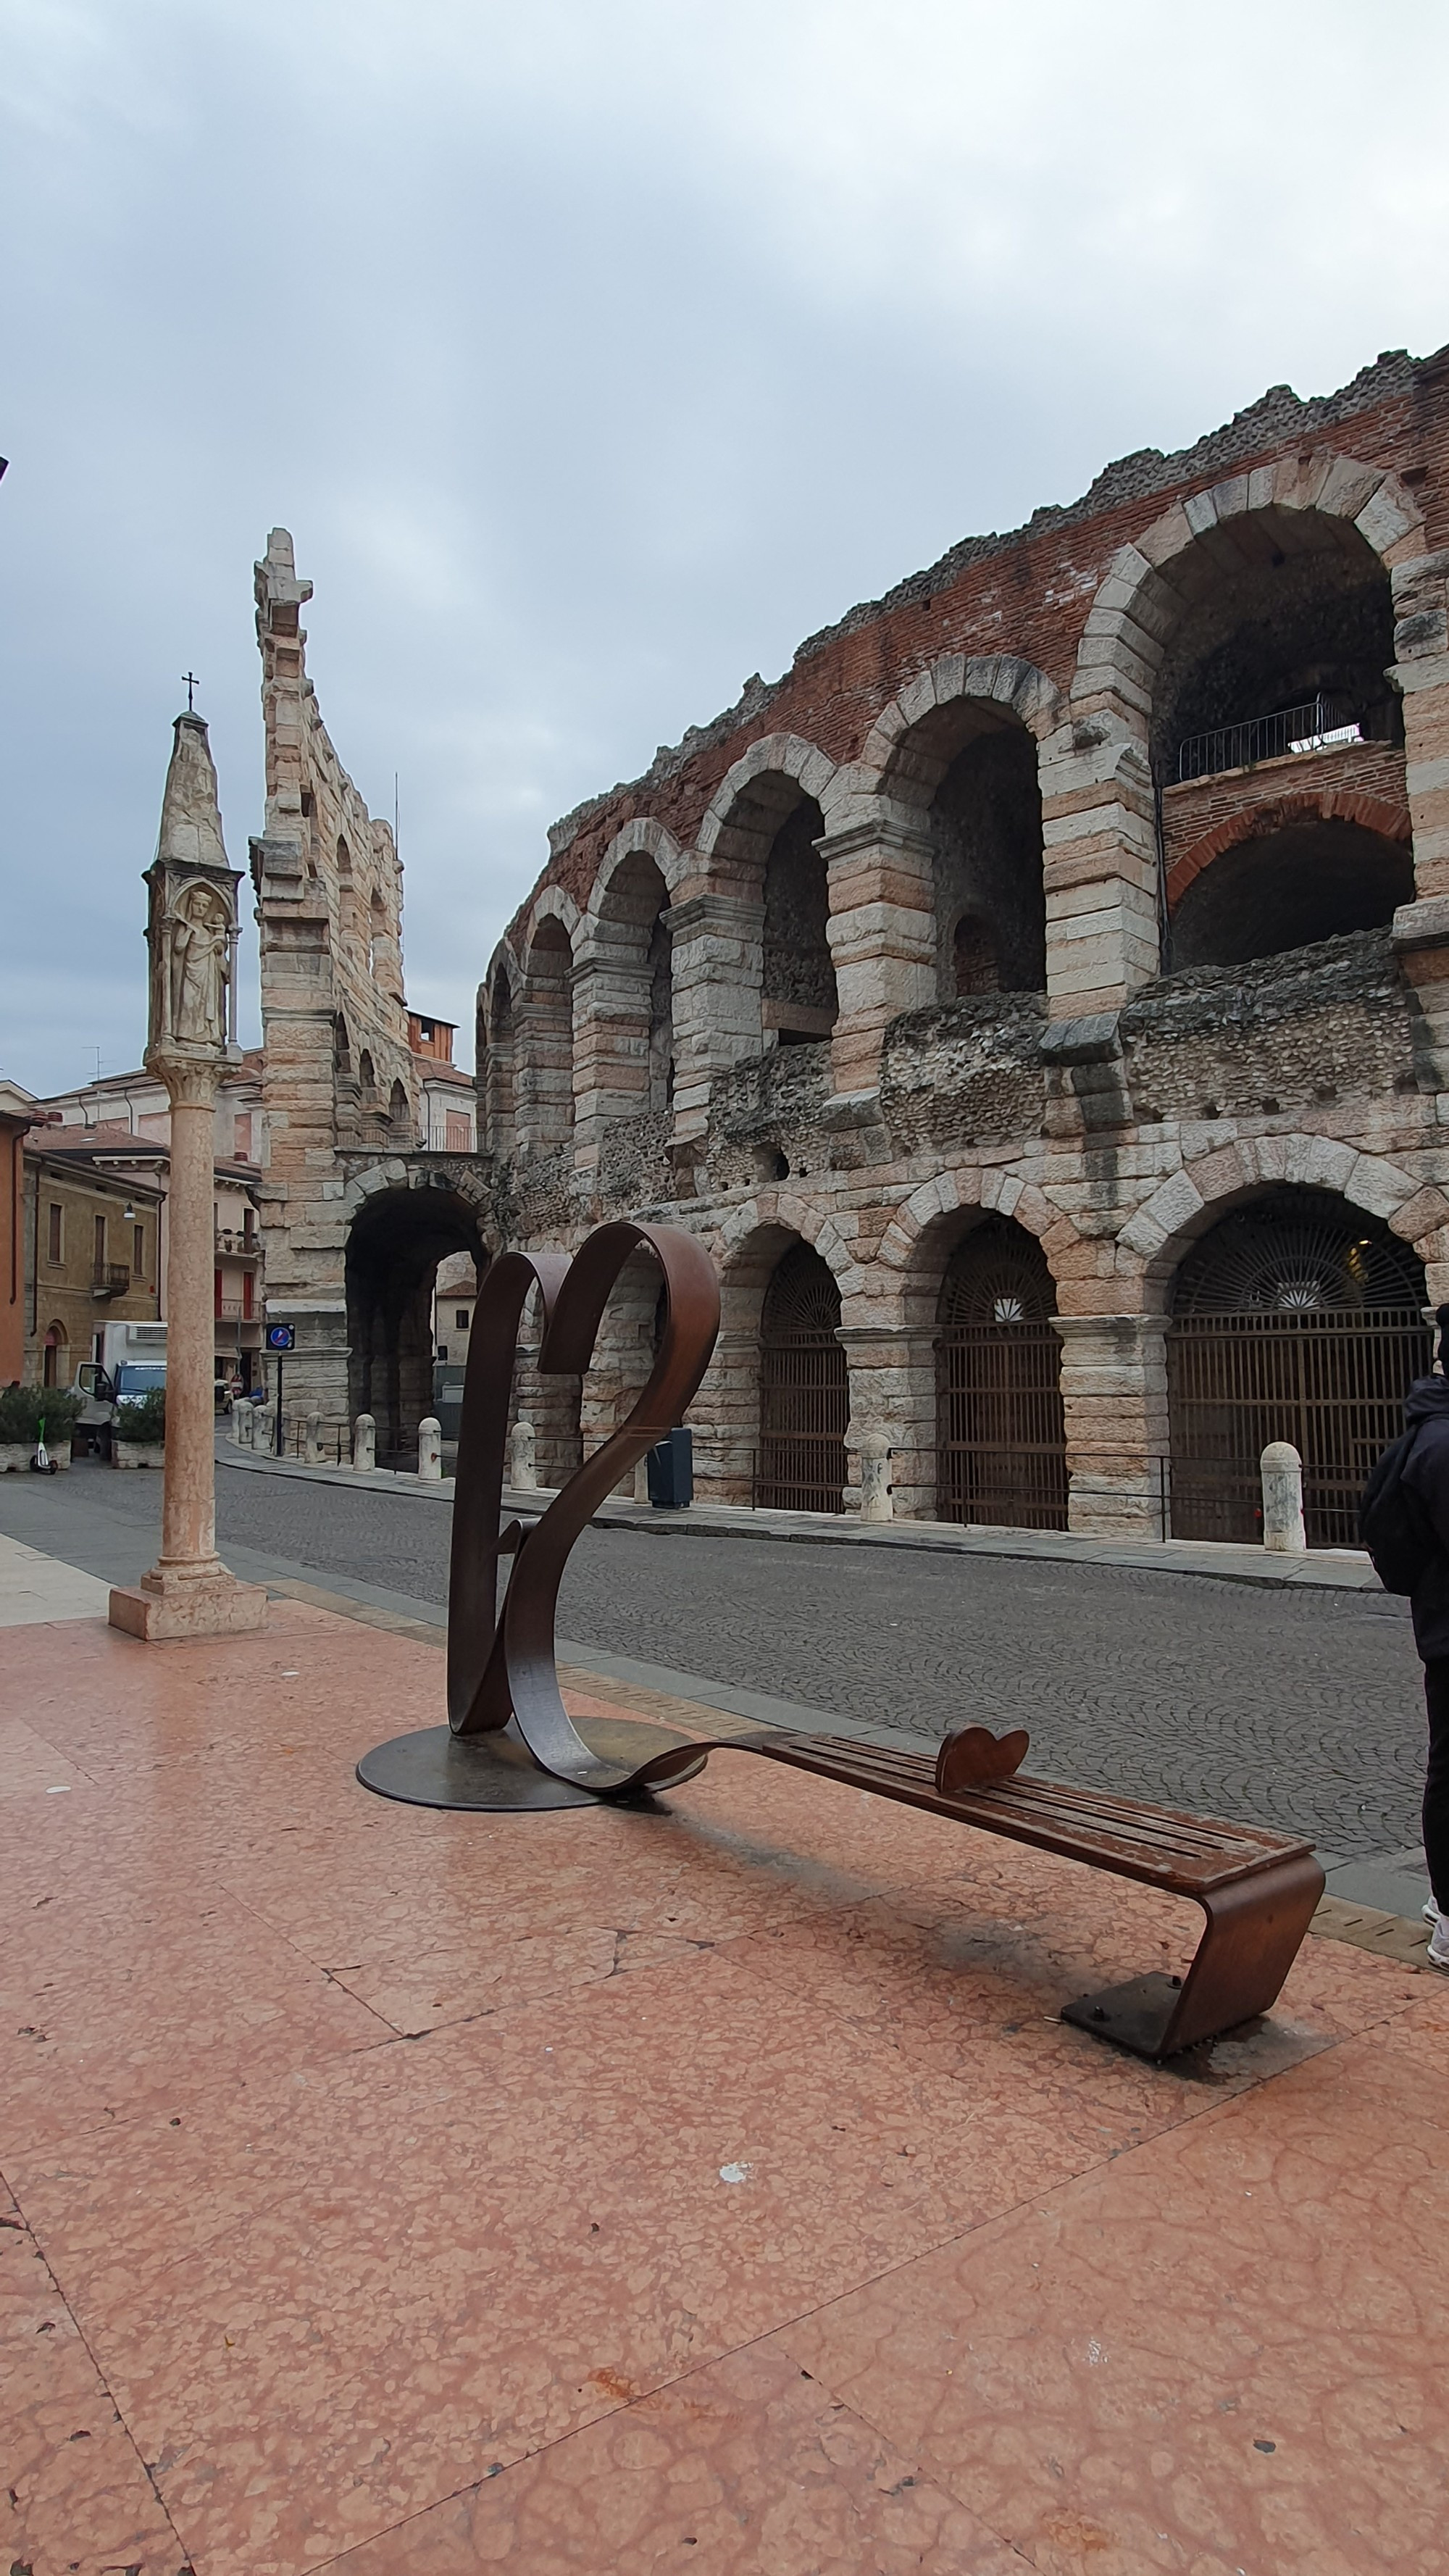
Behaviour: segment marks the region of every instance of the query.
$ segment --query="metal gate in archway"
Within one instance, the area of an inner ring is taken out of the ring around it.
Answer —
[[[1061,1344],[1053,1323],[1054,1289],[1046,1259],[1034,1237],[1007,1221],[993,1217],[969,1233],[951,1260],[942,1289],[935,1346],[937,1384],[938,1516],[956,1522],[1047,1529],[1066,1528],[1068,1483],[1060,1373]]]
[[[1179,1273],[1167,1341],[1172,1536],[1252,1543],[1261,1537],[1260,1453],[1271,1441],[1290,1441],[1303,1459],[1305,1524],[1310,1547],[1356,1546],[1358,1499],[1376,1457],[1402,1427],[1402,1399],[1412,1379],[1429,1371],[1432,1354],[1422,1265],[1386,1227],[1325,1193],[1291,1190],[1224,1218],[1189,1254]]]
[[[760,1443],[753,1486],[756,1507],[840,1513],[847,1476],[845,1437],[850,1412],[846,1355],[836,1336],[841,1314],[840,1293],[826,1263],[806,1244],[797,1244],[782,1258],[767,1287],[762,1309],[760,1352]]]

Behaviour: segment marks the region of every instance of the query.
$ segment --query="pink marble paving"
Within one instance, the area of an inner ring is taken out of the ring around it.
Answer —
[[[440,1717],[437,1651],[297,1604],[276,1604],[265,1636],[147,1649],[88,1621],[7,1633],[0,1759],[0,2537],[27,2576],[455,2575],[508,2562],[530,2573],[687,2568],[713,2576],[1127,2575],[1356,2576],[1361,2569],[1449,2570],[1449,2453],[1442,2430],[1449,1980],[1313,1939],[1268,2026],[1176,2069],[1144,2068],[1059,2023],[1068,1994],[1190,1953],[1190,1908],[732,1753],[654,1812],[448,1817],[371,1798],[352,1765],[377,1737]]]

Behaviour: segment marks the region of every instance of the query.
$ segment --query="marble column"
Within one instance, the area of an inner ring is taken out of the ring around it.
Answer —
[[[146,1067],[164,1081],[171,1106],[166,1272],[167,1344],[166,1426],[161,1551],[157,1564],[136,1587],[117,1587],[110,1594],[109,1623],[147,1642],[240,1633],[265,1626],[266,1590],[238,1582],[216,1555],[214,1486],[214,1223],[215,1109],[218,1082],[233,1043],[229,1004],[235,991],[236,875],[227,866],[205,723],[190,711],[177,719],[156,859],[146,877],[149,892],[150,1004]]]

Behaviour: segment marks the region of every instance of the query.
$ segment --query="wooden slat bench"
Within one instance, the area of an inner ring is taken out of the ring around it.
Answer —
[[[696,1750],[746,1751],[1197,1902],[1207,1918],[1196,1953],[1184,1978],[1152,1973],[1066,2004],[1063,2019],[1147,2058],[1162,2059],[1212,2039],[1269,2010],[1277,1997],[1324,1889],[1324,1874],[1308,1841],[1013,1773],[991,1785],[945,1791],[937,1782],[943,1758],[877,1742],[767,1729],[736,1736],[692,1740]]]

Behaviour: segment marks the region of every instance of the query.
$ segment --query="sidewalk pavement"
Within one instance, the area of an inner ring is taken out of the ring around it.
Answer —
[[[441,1656],[406,1620],[282,1599],[259,1637],[147,1648],[86,1615],[19,1622],[5,1640],[0,1755],[0,1947],[10,2011],[0,2023],[0,2541],[31,2576],[466,2576],[506,2562],[537,2576],[690,2569],[692,2576],[1143,2576],[1351,2576],[1447,2568],[1441,2288],[1448,2223],[1449,1992],[1406,1938],[1378,1957],[1330,1905],[1266,2024],[1163,2070],[1121,2056],[1056,2018],[1068,1995],[1188,1955],[1188,1910],[1151,1892],[728,1752],[651,1808],[447,1815],[373,1799],[352,1766],[377,1739],[441,1718]],[[576,1673],[574,1710],[670,1717],[674,1702]]]
[[[1297,1557],[1269,1554],[1261,1548],[1194,1541],[1131,1541],[1096,1538],[1072,1532],[1022,1530],[917,1520],[866,1525],[853,1516],[760,1510],[698,1503],[684,1510],[664,1510],[617,1496],[593,1515],[594,1526],[642,1531],[657,1537],[737,1538],[1096,1563],[1278,1588],[1381,1589],[1365,1553],[1355,1550],[1314,1550]],[[219,1465],[334,1485],[390,1491],[398,1496],[451,1505],[455,1479],[425,1480],[411,1472],[308,1465],[236,1448],[219,1436],[216,1454]],[[538,1511],[553,1499],[554,1489],[506,1488],[502,1500],[506,1515]]]

